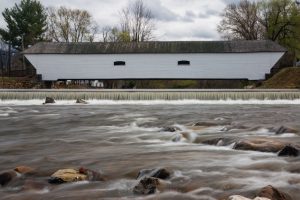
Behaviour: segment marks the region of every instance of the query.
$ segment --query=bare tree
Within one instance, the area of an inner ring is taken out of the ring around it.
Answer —
[[[224,13],[222,15],[223,19],[218,27],[218,32],[222,34],[222,37],[229,39],[236,39],[255,40],[263,38],[264,36],[262,33],[263,27],[260,22],[259,17],[259,11],[257,3],[247,0],[243,0],[236,4],[234,3],[228,5],[225,9]]]
[[[101,33],[102,31],[102,41],[105,42],[109,42],[109,36],[111,31],[111,27],[109,26],[105,26],[104,28],[103,26]]]
[[[102,29],[102,41],[105,42],[130,42],[131,40],[129,35],[128,32],[121,31],[118,27],[113,27],[107,26],[103,28]]]
[[[98,32],[98,28],[97,24],[93,21],[91,16],[88,11],[76,9],[69,9],[64,7],[60,7],[59,9],[52,8],[48,8],[48,30],[47,35],[48,39],[53,41],[60,42],[77,42],[90,41],[90,42],[94,41],[96,33]]]
[[[144,4],[142,0],[137,0],[133,2],[132,2],[126,7],[121,10],[120,15],[120,25],[122,34],[126,33],[130,36],[130,40],[134,42],[138,42],[151,40],[153,37],[153,32],[155,27],[154,22],[154,18],[152,13],[150,9]]]

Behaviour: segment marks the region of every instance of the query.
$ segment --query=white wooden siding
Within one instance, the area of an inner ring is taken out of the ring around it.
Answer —
[[[43,80],[74,79],[244,79],[255,80],[264,79],[266,73],[270,73],[270,70],[285,52],[266,53],[245,53],[191,54],[117,54],[75,55],[53,54],[31,54],[25,55],[35,67],[38,74],[42,74]],[[190,66],[178,66],[179,60],[185,60],[190,61]],[[127,66],[114,66],[114,61],[125,61]]]

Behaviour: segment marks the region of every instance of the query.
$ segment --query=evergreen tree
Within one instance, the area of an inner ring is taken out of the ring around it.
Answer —
[[[24,48],[26,48],[30,45],[32,45],[37,42],[43,40],[44,34],[46,30],[47,24],[47,16],[44,8],[40,2],[36,0],[22,0],[19,4],[15,4],[14,8],[6,8],[2,14],[7,25],[6,29],[0,28],[0,34],[5,42],[10,44],[17,49],[22,50],[24,45]]]

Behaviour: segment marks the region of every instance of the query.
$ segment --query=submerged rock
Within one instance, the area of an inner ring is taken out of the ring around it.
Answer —
[[[235,130],[246,130],[250,128],[243,125],[228,125],[224,127],[219,131],[227,132]]]
[[[40,181],[30,180],[26,180],[24,183],[24,185],[22,187],[23,190],[30,191],[40,191],[48,188],[48,187],[47,183]]]
[[[284,157],[285,156],[291,156],[295,157],[299,156],[299,148],[296,147],[292,145],[288,145],[284,147],[278,154],[278,156]]]
[[[87,102],[83,99],[77,99],[76,102],[76,104],[88,104],[88,102]]]
[[[88,169],[82,167],[79,169],[79,173],[83,174],[87,176],[87,180],[90,181],[105,181],[105,179],[101,173]]]
[[[139,183],[139,184],[134,187],[133,192],[136,194],[146,195],[150,194],[154,194],[157,190],[160,184],[161,184],[159,179],[157,178],[150,177],[146,177],[142,179],[141,179]]]
[[[232,196],[231,196],[227,199],[230,200],[270,200],[272,199],[261,197],[257,197],[253,199],[248,198],[238,195],[234,195]]]
[[[55,102],[54,98],[48,97],[46,97],[45,102],[42,104],[54,104]]]
[[[235,142],[235,139],[233,138],[215,138],[211,139],[208,139],[201,142],[201,143],[209,145],[222,146],[227,146]]]
[[[165,127],[160,131],[165,132],[172,132],[181,131],[181,129],[175,126],[168,126],[170,127]]]
[[[192,125],[193,126],[208,127],[212,126],[216,126],[221,125],[219,123],[215,122],[197,122]]]
[[[33,168],[26,166],[19,166],[14,169],[14,170],[19,173],[21,174],[25,174],[32,173],[35,171]]]
[[[272,200],[292,200],[292,198],[286,193],[282,192],[270,185],[266,187],[265,187],[259,192],[257,196],[262,197],[268,198]]]
[[[255,139],[253,140],[244,140],[237,142],[233,148],[233,149],[240,150],[247,150],[265,152],[271,152],[276,153],[285,147],[285,143],[279,141],[268,139]]]
[[[10,172],[5,172],[1,174],[0,175],[0,184],[1,186],[5,186],[10,182],[16,177],[17,177],[17,173],[14,171],[8,171]]]
[[[52,184],[60,184],[64,183],[71,182],[83,181],[88,179],[87,175],[81,173],[77,170],[73,169],[63,169],[56,171],[54,174],[53,173],[48,181],[48,182]]]
[[[138,175],[137,178],[138,179],[140,179],[146,177],[146,176],[149,177],[157,178],[162,179],[167,179],[169,178],[171,174],[167,169],[163,168],[159,168],[157,169],[149,169],[141,170]]]
[[[182,135],[181,134],[177,134],[172,138],[172,142],[177,142],[181,141],[182,137]]]

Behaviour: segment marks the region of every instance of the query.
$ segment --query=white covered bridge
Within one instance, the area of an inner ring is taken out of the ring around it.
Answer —
[[[45,81],[68,80],[97,80],[154,79],[239,79],[260,80],[265,78],[265,74],[270,73],[271,69],[284,54],[286,49],[271,41],[192,41],[188,42],[152,42],[130,43],[39,43],[33,46],[24,52],[25,55]]]

